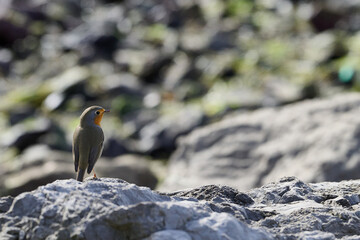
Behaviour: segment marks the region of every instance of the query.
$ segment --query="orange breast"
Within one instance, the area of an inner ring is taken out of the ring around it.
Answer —
[[[101,112],[100,115],[98,115],[96,116],[94,121],[95,123],[96,124],[100,126],[102,126],[100,124],[103,116],[103,112]]]

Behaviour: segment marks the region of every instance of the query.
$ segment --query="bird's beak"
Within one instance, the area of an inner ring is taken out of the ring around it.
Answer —
[[[109,109],[105,109],[104,112],[110,112],[110,110]]]

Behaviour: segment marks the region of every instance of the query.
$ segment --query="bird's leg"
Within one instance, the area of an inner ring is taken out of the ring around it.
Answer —
[[[94,169],[93,168],[94,177],[92,178],[97,179],[97,177]]]

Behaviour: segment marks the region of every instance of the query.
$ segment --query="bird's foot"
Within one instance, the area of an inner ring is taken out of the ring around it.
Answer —
[[[100,180],[99,177],[98,179],[96,173],[94,173],[94,175],[92,179],[95,180]]]

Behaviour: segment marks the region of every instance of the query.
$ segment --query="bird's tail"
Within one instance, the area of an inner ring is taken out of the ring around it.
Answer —
[[[84,177],[85,171],[84,169],[80,169],[79,167],[76,180],[82,182]]]

